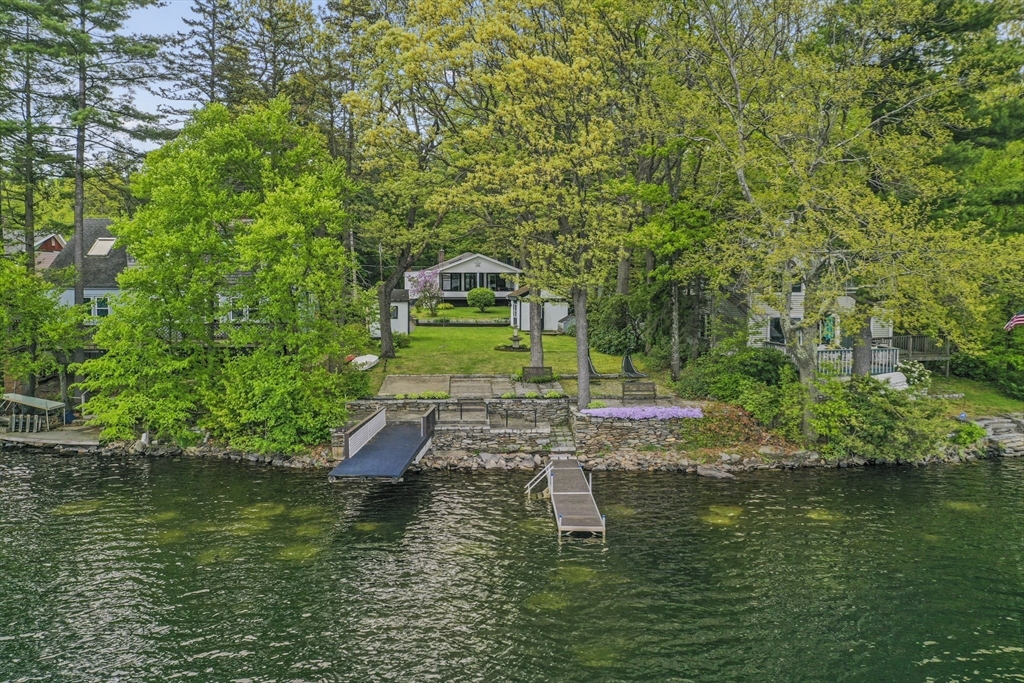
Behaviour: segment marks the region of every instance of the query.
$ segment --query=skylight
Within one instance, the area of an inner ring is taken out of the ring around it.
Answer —
[[[110,252],[114,245],[116,238],[98,238],[89,250],[87,254],[89,256],[107,256]]]

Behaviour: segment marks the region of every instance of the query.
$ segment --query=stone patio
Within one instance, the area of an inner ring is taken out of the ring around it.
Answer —
[[[531,392],[536,392],[542,395],[550,391],[563,392],[560,382],[536,383],[513,382],[507,375],[484,376],[432,375],[387,375],[377,395],[379,397],[390,397],[399,394],[421,394],[425,392],[446,392],[453,398],[461,399],[468,398],[484,399],[489,398],[499,398],[506,393],[513,393],[520,398]]]

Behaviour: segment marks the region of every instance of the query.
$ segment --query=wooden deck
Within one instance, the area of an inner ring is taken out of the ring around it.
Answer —
[[[0,442],[15,443],[41,447],[55,446],[74,447],[100,447],[99,429],[78,427],[64,427],[50,431],[34,432],[0,432]]]
[[[571,457],[553,458],[549,464],[527,487],[527,492],[546,479],[547,493],[551,500],[559,536],[564,533],[583,532],[606,535],[605,519],[598,508],[592,492],[591,484],[576,458]]]

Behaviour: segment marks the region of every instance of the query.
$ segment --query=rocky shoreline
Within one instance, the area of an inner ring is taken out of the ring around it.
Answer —
[[[932,464],[966,462],[987,458],[1024,456],[1024,415],[979,418],[976,423],[986,429],[987,437],[974,448],[962,449],[951,447],[944,452],[919,461],[890,460],[872,460],[855,457],[840,461],[827,461],[814,451],[786,451],[777,447],[763,446],[754,453],[740,454],[726,449],[716,453],[703,453],[698,457],[683,452],[629,449],[595,455],[574,454],[585,469],[597,471],[648,472],[677,472],[721,479],[732,479],[739,473],[754,471],[809,468],[848,468],[895,465],[920,466]],[[72,455],[88,454],[127,457],[175,457],[221,459],[267,466],[297,469],[328,469],[337,464],[328,445],[318,447],[301,456],[261,455],[210,445],[182,449],[172,445],[146,445],[140,441],[112,443],[99,447],[51,447],[43,449],[17,444],[6,444],[4,448]],[[462,450],[430,450],[421,461],[410,466],[410,471],[530,471],[543,466],[551,453],[541,448],[532,448],[527,451],[481,452]]]

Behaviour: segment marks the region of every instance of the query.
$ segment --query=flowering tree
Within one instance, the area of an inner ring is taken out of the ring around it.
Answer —
[[[410,298],[415,299],[419,308],[427,308],[430,316],[436,315],[438,305],[442,302],[443,296],[436,269],[426,269],[409,273],[410,291]]]

